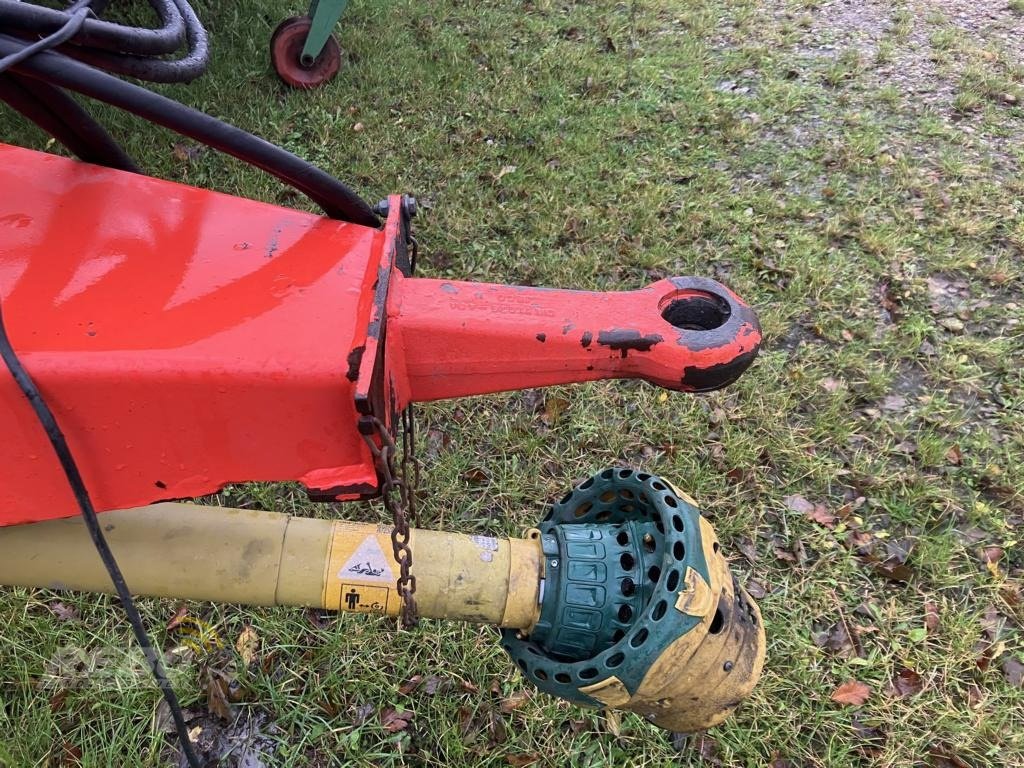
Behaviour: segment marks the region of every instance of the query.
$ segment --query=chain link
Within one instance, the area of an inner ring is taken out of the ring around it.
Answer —
[[[381,496],[386,509],[390,512],[393,518],[391,537],[395,561],[399,564],[400,574],[396,583],[402,602],[400,613],[400,623],[403,628],[412,628],[418,624],[418,612],[415,599],[416,579],[411,573],[413,559],[410,544],[411,532],[410,523],[416,524],[415,491],[419,484],[419,462],[414,456],[415,435],[411,403],[402,414],[402,451],[400,471],[396,471],[396,456],[398,448],[387,426],[378,417],[371,417],[376,436],[381,441],[378,447],[373,434],[364,436],[381,479]],[[412,486],[409,482],[411,468]]]

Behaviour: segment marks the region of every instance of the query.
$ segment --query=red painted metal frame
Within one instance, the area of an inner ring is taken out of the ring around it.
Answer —
[[[0,144],[0,298],[12,343],[57,415],[99,511],[211,493],[232,482],[295,480],[331,499],[372,495],[379,482],[358,426],[370,415],[389,423],[410,402],[601,378],[640,377],[670,388],[690,391],[717,388],[735,379],[755,357],[761,335],[753,312],[721,284],[700,278],[672,278],[636,291],[608,294],[408,278],[397,269],[406,236],[399,197],[392,198],[388,220],[379,230]],[[10,377],[0,378],[0,526],[72,515],[78,510],[39,424]],[[695,298],[702,312],[714,304],[719,321],[702,330],[672,308]]]

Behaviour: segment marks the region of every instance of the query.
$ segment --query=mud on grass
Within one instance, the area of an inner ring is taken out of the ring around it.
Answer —
[[[177,681],[200,740],[230,765],[344,765],[534,765],[1014,766],[1024,763],[1022,552],[1024,415],[1022,261],[1024,249],[1022,69],[1012,4],[984,3],[990,16],[943,2],[844,3],[808,0],[587,3],[353,3],[340,28],[346,64],[338,80],[316,93],[287,92],[271,74],[264,46],[285,8],[264,0],[241,4],[200,3],[215,50],[210,73],[195,84],[166,91],[286,146],[354,184],[371,201],[395,190],[416,192],[424,205],[417,225],[424,275],[604,289],[633,288],[672,274],[707,274],[725,281],[759,309],[767,336],[763,354],[752,370],[726,392],[692,398],[625,381],[434,404],[420,410],[424,524],[468,532],[518,534],[575,481],[607,465],[627,464],[665,475],[697,496],[713,519],[738,574],[760,601],[770,640],[763,684],[729,721],[700,738],[669,737],[632,716],[608,719],[538,695],[510,668],[492,630],[430,621],[406,634],[382,620],[201,604],[186,605],[225,641],[212,661],[181,656]],[[129,631],[109,599],[20,590],[0,595],[0,764],[169,765],[175,755],[149,685],[45,691],[38,683],[57,648],[129,648]],[[117,133],[148,172],[296,207],[306,204],[254,171],[126,118],[114,118]],[[291,486],[243,486],[226,490],[220,501],[316,515],[382,519],[376,506],[312,506]],[[143,609],[165,649],[180,647],[176,603],[146,600]],[[0,136],[42,148],[45,139],[0,112]]]

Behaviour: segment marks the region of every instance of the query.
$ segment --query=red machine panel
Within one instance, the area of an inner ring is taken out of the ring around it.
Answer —
[[[377,230],[0,144],[0,296],[11,341],[52,408],[80,465],[98,510],[211,493],[231,481],[296,479],[313,488],[373,489],[377,481],[368,451],[357,433],[349,351],[364,344],[380,265],[398,227]],[[74,514],[78,508],[34,414],[6,372],[0,385],[0,526]]]
[[[391,198],[389,218],[380,230],[0,145],[0,296],[11,341],[57,417],[99,511],[210,493],[231,482],[297,480],[329,498],[353,498],[376,491],[377,474],[358,425],[368,415],[386,424],[410,402],[606,378],[638,377],[677,391],[708,391],[735,381],[756,357],[761,337],[755,313],[726,287],[703,277],[673,277],[634,291],[605,293],[409,278],[397,270],[405,240],[400,197]],[[77,506],[34,414],[11,378],[0,374],[0,526],[77,514]]]

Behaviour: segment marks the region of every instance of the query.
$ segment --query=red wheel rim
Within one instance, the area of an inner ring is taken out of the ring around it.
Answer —
[[[309,67],[302,66],[300,59],[302,50],[312,25],[309,17],[293,17],[282,22],[274,32],[270,44],[272,63],[279,77],[290,86],[301,89],[310,89],[324,84],[336,75],[341,65],[341,51],[335,39],[330,36],[321,53]]]

